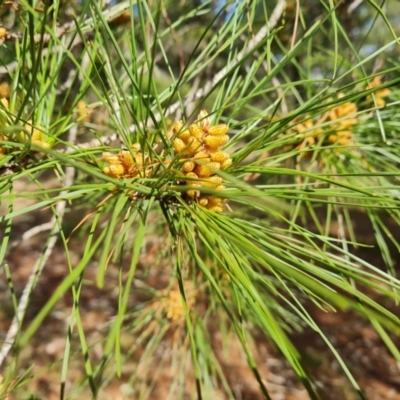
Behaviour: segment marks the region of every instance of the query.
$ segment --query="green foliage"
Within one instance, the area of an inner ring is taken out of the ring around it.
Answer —
[[[0,299],[12,309],[18,334],[7,333],[0,358],[5,366],[3,393],[29,396],[31,376],[20,374],[36,362],[23,355],[55,309],[67,315],[64,353],[43,369],[59,373],[61,398],[102,397],[110,382],[119,379],[126,384],[126,398],[149,399],[156,390],[163,368],[173,370],[167,398],[217,398],[237,399],[234,385],[214,347],[213,334],[221,336],[223,350],[236,340],[264,398],[274,398],[261,372],[257,351],[259,336],[288,362],[312,399],[323,398],[291,336],[298,331],[316,331],[330,348],[358,396],[365,396],[345,361],[312,316],[312,310],[352,312],[369,321],[398,362],[400,356],[390,334],[400,334],[400,319],[391,311],[399,299],[400,282],[396,276],[396,260],[400,247],[395,231],[400,227],[400,149],[397,105],[399,100],[398,43],[389,13],[371,0],[353,10],[345,1],[229,2],[197,1],[168,2],[142,1],[105,2],[86,1],[20,2],[17,10],[0,5],[7,34],[0,42],[1,79],[11,87],[0,105],[1,274],[8,279],[9,293]],[[225,148],[234,162],[224,170],[214,168],[211,175],[223,178],[225,189],[197,185],[201,195],[188,195],[193,183],[183,179],[182,165],[192,155],[174,149],[174,142],[204,110],[208,111],[211,125],[228,124],[230,139]],[[17,270],[10,260],[12,252],[38,234],[43,239],[28,284],[19,299],[14,290]],[[111,316],[99,326],[95,341],[84,322],[87,295],[95,287],[102,296],[114,296]],[[63,254],[64,273],[35,314],[24,317],[37,293],[35,287],[56,261],[54,253]],[[369,237],[385,262],[380,266],[360,256],[365,237],[356,225],[356,214],[369,221]],[[225,212],[215,212],[203,206],[199,199],[224,198]],[[71,383],[69,375],[79,359],[80,379]],[[183,127],[174,130],[173,122],[183,120]],[[118,173],[110,171],[113,162],[121,168]]]

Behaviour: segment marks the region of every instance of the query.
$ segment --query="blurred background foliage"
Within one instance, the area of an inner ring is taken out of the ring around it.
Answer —
[[[399,55],[399,1],[298,0],[276,1],[0,1],[0,164],[1,224],[0,271],[5,290],[1,300],[0,398],[19,398],[236,399],[280,398],[295,399],[380,398],[395,380],[400,324],[398,317],[400,229]],[[224,148],[234,160],[225,170],[212,171],[212,177],[224,182],[224,188],[196,186],[202,195],[189,195],[193,183],[185,179],[184,155],[173,146],[189,126],[205,124],[201,110],[208,110],[211,125],[228,124],[230,139]],[[382,392],[370,385],[358,358],[354,358],[353,320],[374,332],[385,360],[386,385]],[[203,205],[201,199],[219,198],[225,212],[217,213]],[[322,321],[345,328],[337,337],[327,337]],[[341,348],[340,334],[349,347]]]

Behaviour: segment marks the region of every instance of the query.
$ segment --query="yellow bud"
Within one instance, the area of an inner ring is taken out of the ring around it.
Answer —
[[[138,164],[139,166],[143,165],[143,164],[145,160],[143,159],[147,156],[145,156],[141,153],[136,153],[133,156],[134,160],[134,164],[137,166]]]
[[[220,185],[216,187],[215,190],[217,190],[221,191],[225,189],[225,186],[224,185]]]
[[[199,179],[198,175],[194,172],[189,172],[184,175],[188,178],[189,178],[186,182],[187,185],[194,185],[198,187],[201,185],[197,182]]]
[[[7,30],[5,28],[1,27],[0,28],[0,39],[1,39],[7,35]]]
[[[343,145],[344,146],[349,144],[350,143],[350,139],[346,138],[341,138],[336,142],[340,145]]]
[[[228,125],[224,124],[220,124],[218,125],[217,125],[210,127],[208,133],[213,136],[221,136],[225,135],[228,131],[229,129]]]
[[[134,143],[136,144],[132,144],[131,147],[133,151],[139,151],[141,150],[141,146],[140,143]]]
[[[206,197],[200,197],[198,201],[198,204],[202,206],[207,206],[208,202],[208,198]]]
[[[386,101],[384,100],[380,97],[376,97],[375,99],[376,105],[379,109],[380,108],[386,105]],[[385,94],[384,96],[389,96]],[[378,90],[377,94],[379,92]]]
[[[229,167],[232,163],[232,159],[230,158],[228,158],[228,159],[221,163],[221,169],[223,170]]]
[[[337,141],[338,137],[336,134],[331,134],[333,135],[329,135],[328,140],[329,142],[334,143]]]
[[[39,130],[34,128],[32,134],[32,141],[40,141],[45,140],[45,134]],[[27,128],[28,130],[28,127]]]
[[[186,185],[198,188],[202,186],[197,182],[198,178],[197,174],[196,174],[193,172],[188,172],[185,176],[192,179],[190,179],[186,181]],[[190,197],[198,197],[200,194],[201,193],[197,190],[193,190],[195,189],[191,190],[188,190],[187,193]]]
[[[182,128],[183,127],[183,123],[180,119],[180,121],[174,122],[171,128],[174,133],[175,133],[179,132]]]
[[[217,162],[222,163],[230,158],[230,157],[229,153],[222,151],[218,151],[211,154],[211,161],[213,161]]]
[[[9,98],[10,96],[11,89],[10,88],[10,84],[9,86],[8,82],[4,82],[0,84],[0,98]]]
[[[182,171],[186,172],[190,172],[193,171],[196,165],[193,161],[187,161],[183,163],[182,167]]]
[[[187,142],[191,136],[189,131],[188,130],[184,131],[180,136],[179,134],[179,140],[180,138],[183,142],[187,143]]]
[[[107,163],[112,164],[120,164],[120,161],[118,155],[108,152],[103,152],[102,155],[103,158]]]
[[[185,151],[185,154],[190,155],[194,153],[198,150],[200,149],[201,145],[200,141],[193,137],[191,137],[188,141],[187,147]]]
[[[216,176],[210,176],[212,177],[205,178],[199,181],[201,182],[199,182],[203,187],[210,188],[216,188],[222,183],[223,179],[222,177]]]
[[[219,206],[223,204],[224,200],[223,198],[211,196],[209,197],[208,198],[208,206],[212,207],[213,206]]]
[[[213,206],[207,206],[208,210],[215,212],[222,212],[224,211],[224,207],[221,205],[217,205]]]
[[[195,169],[195,171],[198,175],[200,177],[207,177],[215,173],[215,171],[220,169],[220,163],[215,162],[211,162],[204,165],[197,165]]]
[[[179,153],[183,151],[187,146],[181,139],[177,138],[173,141],[173,148],[175,153]]]
[[[203,164],[207,164],[211,162],[211,159],[209,158],[203,158],[199,160],[194,159],[196,160],[193,161],[197,162],[195,163],[200,165],[200,161]]]
[[[352,132],[348,131],[342,131],[344,132],[339,132],[339,138],[337,139],[337,143],[341,145],[348,145],[351,141],[353,137],[353,136]]]
[[[197,118],[197,123],[200,127],[206,131],[208,131],[210,124],[210,122],[207,111],[205,110],[201,110]]]
[[[202,140],[204,133],[203,129],[198,125],[197,124],[193,124],[189,126],[189,129],[190,135],[200,141]]]
[[[194,154],[193,158],[196,159],[205,159],[209,157],[209,153],[205,151],[201,151]]]
[[[119,153],[119,158],[122,164],[128,169],[135,165],[131,154],[129,151],[123,151]]]
[[[32,144],[33,144],[40,147],[44,149],[49,149],[51,147],[50,144],[41,140],[32,140]]]
[[[89,122],[94,112],[94,108],[93,106],[89,106],[84,100],[80,100],[77,104],[77,108],[78,120],[80,122]]]
[[[204,141],[206,145],[213,149],[215,149],[226,144],[229,140],[229,136],[226,135],[222,136],[212,136],[210,135],[206,137]]]
[[[197,190],[188,190],[187,193],[187,195],[193,198],[195,198],[200,196],[200,192]]]
[[[185,174],[185,176],[190,178],[197,179],[199,178],[197,174],[194,172],[189,172]]]
[[[123,165],[115,165],[113,164],[108,167],[105,167],[103,170],[104,173],[109,176],[114,178],[119,177],[125,174],[125,169]]]

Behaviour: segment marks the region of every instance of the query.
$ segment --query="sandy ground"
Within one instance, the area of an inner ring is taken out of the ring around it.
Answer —
[[[149,400],[167,400],[169,392],[177,380],[185,399],[195,398],[196,388],[190,361],[190,346],[183,327],[176,323],[166,334],[146,363],[140,362],[147,346],[143,344],[130,351],[139,338],[140,331],[133,335],[127,329],[121,337],[121,348],[127,356],[119,379],[107,368],[104,385],[97,396],[102,400],[136,399],[147,390]],[[352,313],[336,312],[327,313],[309,305],[309,311],[348,366],[357,382],[369,400],[400,399],[400,367],[369,322]],[[68,291],[44,322],[29,344],[19,355],[21,377],[27,371],[27,380],[22,387],[26,390],[9,396],[10,400],[28,398],[27,392],[39,399],[51,400],[60,398],[60,372],[64,355],[69,316],[73,302],[72,295]],[[95,259],[85,271],[84,283],[80,298],[80,312],[92,363],[96,365],[103,357],[103,342],[108,332],[107,327],[117,311],[118,297],[118,269],[110,265],[104,289],[95,286],[97,267]],[[305,366],[314,377],[314,386],[319,392],[321,399],[359,399],[338,362],[318,333],[310,330],[290,336],[300,353]],[[261,333],[254,329],[252,333],[255,340],[251,346],[262,380],[274,400],[301,400],[309,398],[301,383],[282,356]],[[236,399],[258,400],[263,398],[254,375],[249,367],[239,341],[233,335],[228,343],[224,342],[216,324],[209,323],[207,327],[211,346]],[[31,321],[67,274],[68,270],[62,244],[58,243],[35,288],[25,319],[25,326]],[[33,266],[42,251],[46,233],[18,245],[7,257],[17,298],[21,294]],[[157,255],[164,238],[155,238],[147,242],[146,251],[141,257],[137,275],[151,287],[161,291],[167,285],[169,277],[163,271],[163,261]],[[88,399],[92,396],[87,388],[78,390],[85,376],[84,361],[80,348],[79,338],[76,332],[72,335],[72,355],[65,386],[67,399]],[[4,339],[13,315],[13,307],[3,268],[0,273],[0,340]],[[15,240],[30,227],[48,220],[50,216],[49,210],[41,210],[29,218],[22,216],[15,219],[11,239]],[[376,265],[382,265],[381,257],[375,248],[358,250],[359,255]],[[72,264],[76,264],[82,252],[80,241],[71,239],[70,252]],[[133,290],[128,303],[134,307],[149,300],[148,295]],[[221,383],[219,389],[204,394],[204,399],[227,399],[225,392]],[[366,233],[365,218],[360,218],[359,230]],[[81,216],[70,217],[69,223],[76,223]],[[134,386],[129,381],[135,372],[137,377]],[[393,337],[395,344],[400,348],[400,339]],[[365,242],[371,241],[371,235],[365,234]],[[153,325],[149,332],[157,332]],[[389,307],[385,299],[379,300]],[[17,207],[27,206],[27,201]],[[393,313],[399,312],[391,305]]]

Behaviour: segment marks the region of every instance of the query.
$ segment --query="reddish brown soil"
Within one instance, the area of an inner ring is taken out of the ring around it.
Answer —
[[[338,312],[324,312],[310,305],[308,309],[323,332],[340,354],[367,398],[373,400],[400,399],[400,367],[369,322],[352,313]],[[124,363],[121,378],[113,377],[99,392],[98,399],[135,399],[139,396],[128,383],[133,371],[137,372],[137,386],[148,387],[151,381],[154,385],[148,398],[152,400],[164,400],[178,375],[184,373],[181,385],[188,399],[196,392],[195,381],[188,357],[181,357],[180,364],[174,365],[172,361],[176,354],[190,354],[190,346],[182,328],[176,327],[166,335],[152,357],[152,362],[147,366],[138,362],[145,349],[144,345],[138,347]],[[21,365],[19,373],[23,374],[25,368],[33,366],[24,385],[25,392],[20,391],[9,396],[10,400],[28,398],[28,393],[45,400],[60,399],[60,369],[64,351],[68,320],[72,305],[72,295],[68,292],[45,320],[26,348],[19,354]],[[93,366],[101,361],[103,354],[102,340],[107,332],[107,324],[117,312],[118,296],[118,269],[110,265],[105,286],[102,290],[95,286],[97,266],[94,260],[85,271],[85,280],[80,299],[80,312]],[[336,359],[317,332],[309,330],[291,336],[309,373],[314,377],[314,386],[322,400],[359,399]],[[263,381],[273,400],[307,400],[309,396],[284,358],[261,334],[254,331],[254,343],[251,347]],[[209,324],[209,335],[212,347],[222,367],[228,383],[237,399],[257,400],[263,398],[254,375],[248,365],[239,341],[233,336],[226,344],[217,328]],[[58,243],[35,288],[25,319],[25,326],[34,318],[68,272],[64,251],[60,243]],[[46,234],[41,234],[26,242],[18,245],[7,258],[11,271],[13,283],[17,297],[19,297],[35,262],[42,250]],[[147,243],[146,251],[141,258],[138,273],[149,286],[158,289],[164,288],[169,280],[168,274],[163,274],[157,254],[162,243],[162,238],[155,238]],[[84,360],[80,351],[79,339],[76,333],[72,337],[72,356],[66,384],[66,396],[71,399],[90,399],[91,395],[88,389],[79,392],[75,389],[85,375]],[[13,316],[13,308],[3,269],[0,274],[0,338],[4,338]],[[30,225],[48,220],[49,213],[38,213],[38,220],[26,222],[21,218],[13,232],[14,240]],[[374,264],[382,265],[382,261],[376,249],[356,250]],[[71,240],[70,245],[72,264],[76,265],[82,251],[79,240]],[[127,332],[121,336],[122,352],[128,352],[137,339]],[[129,304],[134,305],[149,299],[144,294],[133,289]],[[205,399],[227,399],[222,384],[220,390],[203,394]],[[393,337],[395,344],[400,347],[400,339]],[[181,351],[170,351],[173,346]],[[392,304],[392,312],[398,312]],[[110,371],[106,369],[104,380]]]

